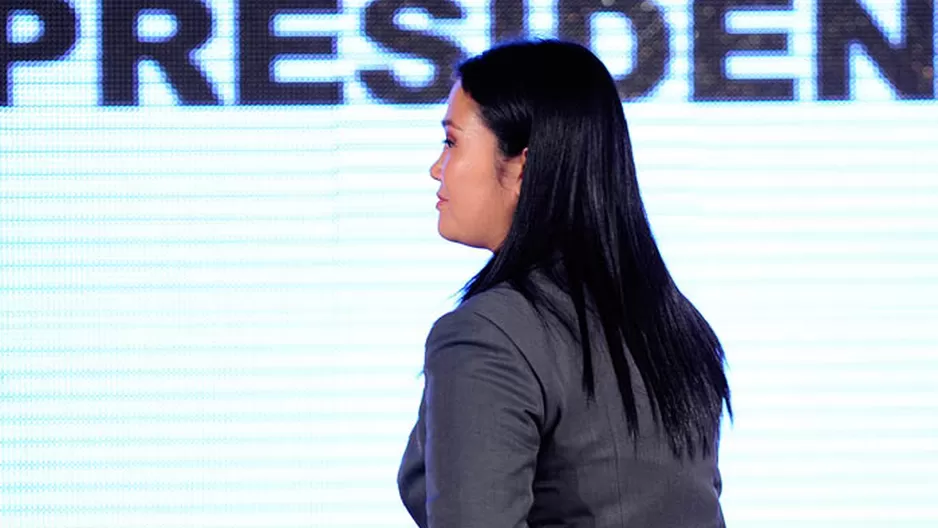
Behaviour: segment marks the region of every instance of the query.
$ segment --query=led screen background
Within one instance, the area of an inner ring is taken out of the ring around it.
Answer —
[[[459,289],[488,255],[445,242],[436,234],[435,184],[427,174],[442,142],[440,86],[448,87],[449,72],[430,59],[479,52],[520,20],[537,37],[573,31],[559,17],[587,6],[588,41],[622,83],[642,191],[656,238],[678,284],[714,326],[727,351],[737,420],[723,429],[724,511],[730,526],[935,526],[938,520],[938,115],[934,78],[934,4],[926,1],[793,1],[728,8],[732,2],[625,2],[630,16],[615,13],[616,2],[365,1],[296,3],[141,1],[4,1],[7,93],[0,120],[0,526],[176,527],[410,526],[396,492],[396,469],[419,404],[424,339],[434,319],[452,307]],[[207,14],[206,41],[177,56],[203,76],[181,81],[152,59],[135,63],[128,41],[161,45],[198,28],[199,13]],[[325,36],[316,55],[275,53],[278,41]],[[66,5],[75,13],[74,34],[39,15]],[[248,28],[237,16],[275,3],[283,9]],[[266,61],[262,50],[273,54],[267,82],[242,60]],[[320,86],[293,92],[275,86]]]

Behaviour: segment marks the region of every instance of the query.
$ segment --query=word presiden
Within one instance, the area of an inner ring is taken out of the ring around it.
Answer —
[[[213,14],[202,0],[99,0],[100,52],[99,101],[102,106],[133,106],[139,104],[138,62],[147,58],[161,66],[181,105],[218,105],[223,104],[205,73],[191,56],[212,37]],[[903,0],[900,44],[892,43],[857,0],[816,0],[816,67],[817,97],[821,100],[842,100],[850,98],[850,46],[861,45],[901,99],[935,99],[934,1],[930,0]],[[235,39],[236,105],[331,105],[343,103],[343,81],[279,82],[271,77],[272,64],[280,56],[325,60],[338,58],[336,35],[281,36],[272,31],[274,17],[283,14],[340,15],[339,0],[235,0],[237,23]],[[789,53],[789,34],[729,32],[726,25],[726,14],[747,9],[792,10],[792,0],[750,0],[745,7],[737,0],[700,0],[691,2],[693,47],[690,99],[694,101],[783,101],[795,99],[795,79],[777,78],[744,79],[727,76],[726,58],[735,52],[783,54]],[[444,35],[402,27],[395,18],[404,11],[423,10],[431,20],[452,21],[466,17],[463,7],[453,0],[375,0],[362,9],[362,33],[384,50],[427,60],[435,67],[429,82],[416,87],[403,82],[387,67],[357,71],[357,78],[374,98],[389,104],[425,104],[445,101],[450,83],[445,73],[467,53],[457,43]],[[671,32],[661,8],[649,0],[558,0],[556,10],[558,37],[589,44],[592,14],[606,12],[626,16],[634,27],[635,53],[630,71],[616,81],[625,99],[646,97],[665,77],[671,57]],[[2,0],[0,6],[0,106],[11,106],[10,69],[18,63],[64,60],[81,35],[79,15],[71,4],[64,0]],[[489,36],[493,42],[526,34],[525,0],[491,0]],[[156,11],[174,17],[176,30],[169,38],[157,41],[142,40],[135,32],[140,16]],[[43,32],[29,42],[14,42],[8,28],[11,17],[25,14],[40,20]]]

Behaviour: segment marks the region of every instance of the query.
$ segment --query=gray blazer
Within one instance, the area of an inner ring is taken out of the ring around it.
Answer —
[[[582,352],[557,318],[542,319],[520,293],[503,285],[478,295],[437,320],[426,341],[425,385],[416,425],[411,433],[397,478],[404,505],[419,527],[441,528],[586,527],[723,527],[724,523],[719,500],[721,484],[716,455],[683,462],[674,458],[664,437],[656,430],[641,377],[633,375],[641,431],[636,442],[630,438],[613,370],[598,325],[591,328],[597,400],[588,404],[582,385]],[[550,296],[572,313],[572,303],[559,289],[550,288]]]

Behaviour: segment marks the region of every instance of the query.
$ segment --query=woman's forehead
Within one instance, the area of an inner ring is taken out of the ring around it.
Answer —
[[[449,126],[456,129],[464,129],[478,119],[477,103],[463,90],[458,82],[453,87],[450,93],[446,114],[442,122],[443,126]]]

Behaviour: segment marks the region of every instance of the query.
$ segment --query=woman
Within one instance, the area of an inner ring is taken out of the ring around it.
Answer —
[[[626,123],[613,79],[598,58],[581,46],[554,40],[504,44],[460,64],[444,121],[446,143],[430,174],[439,184],[439,232],[445,239],[494,252],[488,264],[466,285],[461,305],[435,322],[426,343],[425,387],[417,422],[404,455],[398,479],[403,503],[419,526],[455,528],[550,527],[723,527],[717,449],[723,404],[731,413],[722,347],[708,324],[674,284],[655,245],[639,193]]]

